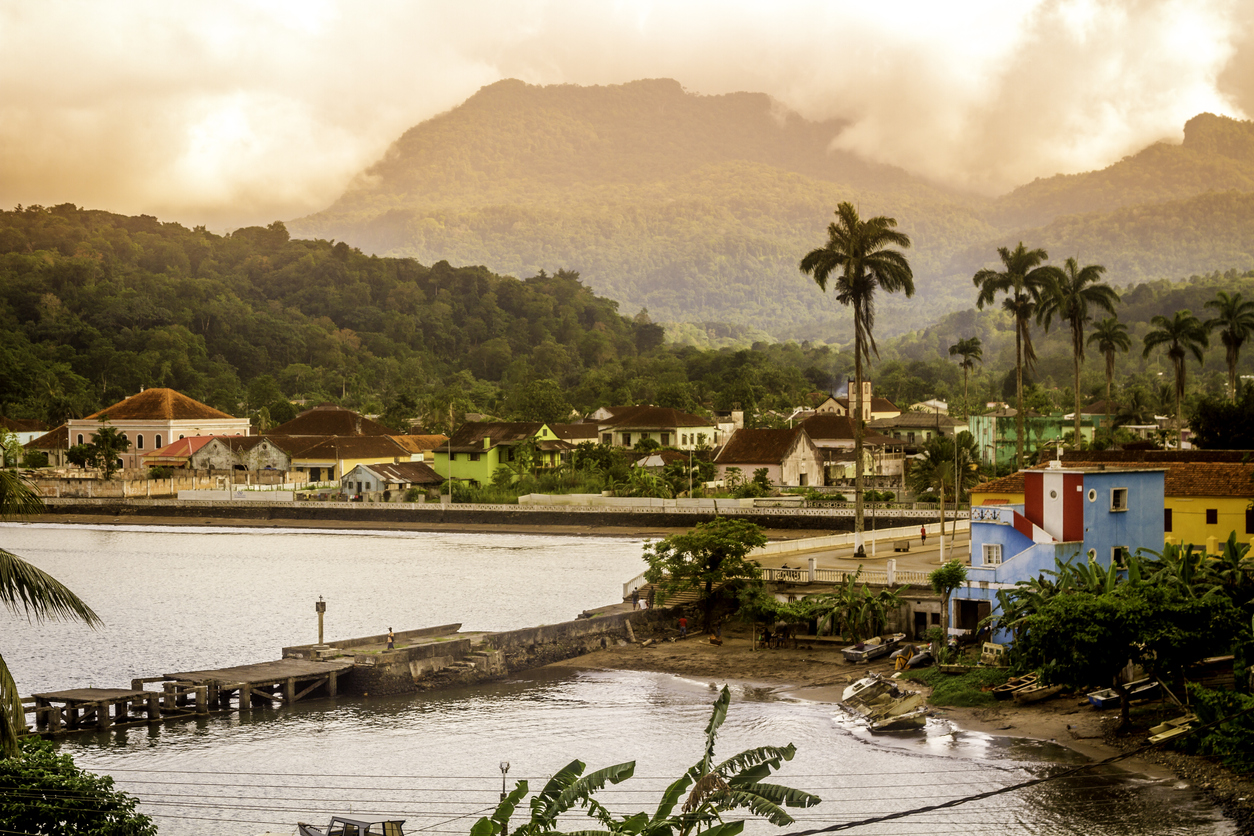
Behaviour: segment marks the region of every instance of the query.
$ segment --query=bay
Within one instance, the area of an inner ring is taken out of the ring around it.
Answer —
[[[329,639],[461,621],[466,629],[510,629],[567,620],[585,608],[620,600],[622,583],[643,569],[639,539],[429,533],[8,525],[0,527],[0,544],[55,575],[95,606],[106,625],[96,632],[74,624],[35,624],[0,612],[0,647],[23,693],[83,686],[118,687],[134,676],[276,659],[280,647],[317,638],[313,600],[325,596]],[[597,796],[616,814],[652,809],[666,785],[700,757],[710,705],[723,681],[696,681],[660,674],[554,668],[468,689],[399,698],[348,698],[104,734],[63,738],[59,745],[83,766],[113,776],[159,824],[162,835],[291,833],[298,819],[320,824],[333,812],[406,818],[408,832],[465,833],[498,799],[502,761],[510,764],[507,781],[528,780],[533,790],[574,757],[594,768],[635,759],[636,777]],[[797,744],[799,754],[781,769],[779,781],[822,796],[819,807],[797,811],[797,824],[782,831],[751,821],[746,833],[791,832],[932,804],[1010,784],[1078,762],[1078,757],[1059,746],[966,732],[933,720],[924,734],[872,739],[829,706],[786,698],[767,687],[732,682],[733,702],[717,748],[723,758],[749,746]],[[1190,788],[1121,773],[1106,773],[1015,792],[945,810],[859,827],[855,833],[1226,834],[1236,830]]]

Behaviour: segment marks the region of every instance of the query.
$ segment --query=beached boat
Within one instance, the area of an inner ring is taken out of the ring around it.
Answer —
[[[1128,692],[1130,701],[1149,699],[1157,695],[1160,689],[1159,682],[1151,677],[1127,683],[1124,687]],[[1092,692],[1087,695],[1088,700],[1096,709],[1105,709],[1117,707],[1121,701],[1118,694],[1112,687]]]
[[[301,822],[297,824],[297,836],[403,836],[403,820],[395,820],[372,822],[333,815],[326,830]]]
[[[895,689],[896,685],[877,674],[872,674],[849,685],[842,694],[842,701],[847,703],[857,701],[866,701]]]
[[[1036,684],[1037,679],[1037,675],[1033,673],[1017,677],[1012,677],[1003,684],[993,688],[991,692],[994,697],[999,700],[1010,699],[1016,690]]]
[[[881,637],[876,637],[842,649],[842,653],[847,662],[854,663],[867,662],[888,654],[899,643],[905,639],[905,633],[896,633]]]
[[[924,726],[929,712],[925,704],[925,697],[919,693],[909,693],[901,696],[871,712],[868,716],[868,725],[870,730],[875,733],[916,730]]]
[[[1034,683],[1020,688],[1012,692],[1012,698],[1019,704],[1029,704],[1049,699],[1061,693],[1064,689],[1064,685],[1046,685]]]
[[[1192,730],[1197,721],[1196,716],[1190,713],[1152,727],[1149,731],[1148,743],[1159,743],[1184,734]]]
[[[896,670],[925,667],[933,662],[933,658],[930,646],[926,645],[918,646],[911,644],[903,644],[889,654],[889,659],[895,663]]]

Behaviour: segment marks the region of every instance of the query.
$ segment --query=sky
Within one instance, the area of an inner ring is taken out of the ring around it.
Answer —
[[[1180,141],[1185,120],[1203,111],[1249,120],[1254,112],[1254,0],[901,0],[886,5],[854,0],[791,2],[572,0],[356,0],[0,0],[0,207],[65,203],[210,227],[216,231],[298,217],[325,208],[407,128],[454,107],[484,86],[508,77],[536,84],[617,84],[641,78],[675,78],[692,93],[764,92],[807,118],[845,121],[833,145],[951,186],[996,195],[1035,178],[1102,168],[1156,141]]]

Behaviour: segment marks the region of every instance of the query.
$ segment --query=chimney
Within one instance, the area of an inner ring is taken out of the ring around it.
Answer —
[[[355,415],[354,420],[354,435],[361,435],[361,415]]]

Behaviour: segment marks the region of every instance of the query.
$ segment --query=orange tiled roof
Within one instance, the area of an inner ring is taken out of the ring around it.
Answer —
[[[151,388],[90,415],[88,419],[107,417],[108,421],[135,420],[213,420],[230,419],[234,417],[169,388]]]
[[[789,429],[740,429],[735,431],[714,460],[718,464],[779,464],[785,459],[804,430],[800,427]]]

